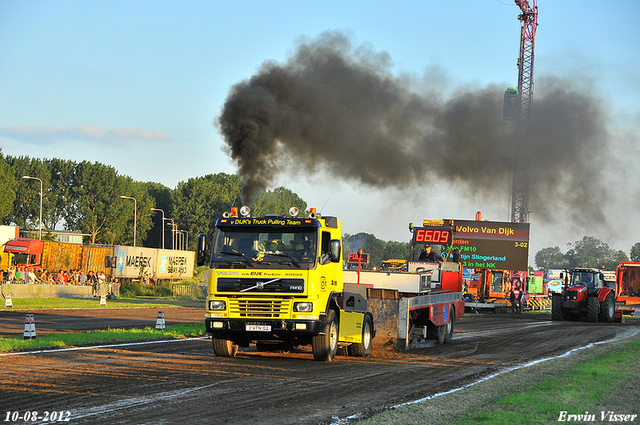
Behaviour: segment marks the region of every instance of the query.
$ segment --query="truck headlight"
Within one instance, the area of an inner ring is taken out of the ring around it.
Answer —
[[[221,300],[211,300],[209,303],[209,310],[214,311],[226,310],[226,302]]]
[[[313,310],[313,302],[296,302],[295,304],[294,302],[293,310],[296,312],[312,312]]]

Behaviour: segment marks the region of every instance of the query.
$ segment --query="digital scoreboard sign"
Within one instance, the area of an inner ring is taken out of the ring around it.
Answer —
[[[524,271],[528,269],[529,223],[496,222],[455,220],[454,234],[451,246],[460,250],[460,260],[464,267],[468,268]]]
[[[441,227],[418,227],[413,229],[413,243],[422,243],[434,245],[450,245],[452,240],[452,232],[449,228]]]

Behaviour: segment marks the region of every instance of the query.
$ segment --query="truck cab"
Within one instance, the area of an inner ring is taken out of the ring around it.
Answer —
[[[214,353],[219,356],[235,356],[239,348],[255,343],[259,351],[287,351],[301,345],[311,344],[314,358],[323,361],[331,361],[340,345],[355,355],[368,355],[373,337],[373,319],[370,313],[346,308],[343,278],[341,229],[339,220],[334,217],[321,217],[312,211],[307,218],[298,218],[296,209],[292,209],[292,216],[271,215],[260,217],[250,217],[249,208],[243,208],[245,215],[239,216],[233,212],[217,220],[214,235],[199,235],[197,258],[198,265],[208,264],[210,268],[205,319],[206,331],[212,335]]]

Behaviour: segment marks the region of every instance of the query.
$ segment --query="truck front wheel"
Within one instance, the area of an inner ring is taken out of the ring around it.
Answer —
[[[348,352],[350,356],[359,357],[365,357],[369,355],[371,350],[373,334],[373,327],[371,317],[366,314],[363,319],[362,330],[362,343],[355,343],[348,346]]]
[[[213,349],[216,356],[221,357],[233,357],[237,354],[239,346],[235,344],[230,340],[213,338]]]
[[[338,335],[338,322],[334,311],[330,310],[327,316],[325,327],[320,334],[312,338],[312,349],[315,360],[329,362],[333,360],[337,351]]]

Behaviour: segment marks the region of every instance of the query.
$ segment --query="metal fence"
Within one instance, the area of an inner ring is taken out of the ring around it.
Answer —
[[[182,297],[197,298],[207,298],[207,285],[198,285],[194,284],[190,285],[180,284],[174,284],[172,288],[174,298]]]

